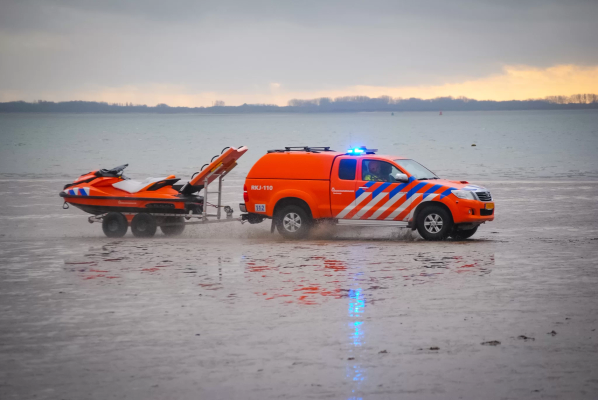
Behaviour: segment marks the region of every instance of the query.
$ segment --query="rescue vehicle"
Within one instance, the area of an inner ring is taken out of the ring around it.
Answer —
[[[494,220],[494,205],[490,192],[486,189],[468,182],[442,179],[415,160],[403,157],[376,154],[377,150],[360,147],[353,148],[344,153],[334,151],[327,147],[286,147],[279,150],[271,150],[257,161],[248,173],[244,188],[244,203],[240,204],[242,220],[252,223],[259,223],[266,219],[272,219],[272,231],[276,228],[285,238],[304,238],[316,223],[324,221],[340,224],[367,226],[394,226],[416,229],[425,240],[442,240],[447,238],[464,239],[471,237],[482,223]]]

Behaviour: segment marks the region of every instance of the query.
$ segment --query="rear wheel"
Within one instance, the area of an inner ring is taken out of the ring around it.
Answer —
[[[122,213],[114,212],[109,212],[102,220],[102,227],[104,234],[108,237],[113,238],[117,238],[122,237],[126,234],[128,227],[128,222],[126,218]]]
[[[444,240],[450,233],[452,229],[452,219],[449,213],[441,207],[437,206],[428,206],[417,215],[417,230],[424,239],[432,241]]]
[[[131,222],[131,230],[134,236],[139,237],[151,237],[155,235],[157,228],[157,224],[155,219],[152,215],[145,213],[140,213],[135,215]]]
[[[161,231],[167,236],[177,236],[183,233],[184,229],[185,231],[184,218],[182,217],[166,217],[163,223],[170,224],[177,224],[175,225],[165,225],[167,226],[161,225],[160,227]]]
[[[280,234],[284,237],[290,239],[298,239],[306,237],[311,229],[312,221],[310,216],[302,207],[295,205],[289,205],[278,211],[274,217],[276,226]]]
[[[452,238],[456,240],[464,240],[469,238],[475,234],[478,228],[477,225],[475,228],[466,230],[455,230],[450,234],[451,238]]]

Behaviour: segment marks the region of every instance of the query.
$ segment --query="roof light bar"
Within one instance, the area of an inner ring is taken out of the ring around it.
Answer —
[[[379,150],[375,149],[368,149],[364,146],[359,146],[361,147],[355,147],[348,150],[347,153],[349,155],[357,155],[370,154],[374,154]]]

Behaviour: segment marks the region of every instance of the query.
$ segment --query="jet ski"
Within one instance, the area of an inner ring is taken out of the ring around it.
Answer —
[[[65,185],[60,195],[64,200],[64,209],[72,205],[94,216],[89,218],[90,222],[102,221],[103,232],[109,237],[121,237],[125,235],[130,224],[134,236],[146,237],[154,235],[158,226],[165,235],[177,235],[183,232],[185,225],[185,219],[199,215],[204,215],[204,197],[198,193],[216,179],[221,179],[237,165],[236,161],[248,150],[245,146],[237,148],[228,147],[206,164],[185,184],[179,184],[180,179],[173,175],[155,178],[147,178],[140,181],[127,178],[123,173],[128,164],[121,165],[111,169],[101,169],[83,174],[73,182]]]

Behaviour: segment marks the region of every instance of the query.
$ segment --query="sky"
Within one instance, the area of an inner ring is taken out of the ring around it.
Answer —
[[[598,92],[598,0],[425,0],[411,1],[393,0],[274,1],[230,0],[206,1],[186,0],[0,0],[0,101],[56,101],[81,100],[154,105],[164,103],[174,106],[211,106],[216,99],[231,105],[260,103],[286,105],[288,100],[355,95],[430,98],[449,95],[498,100],[541,98],[547,96]]]

